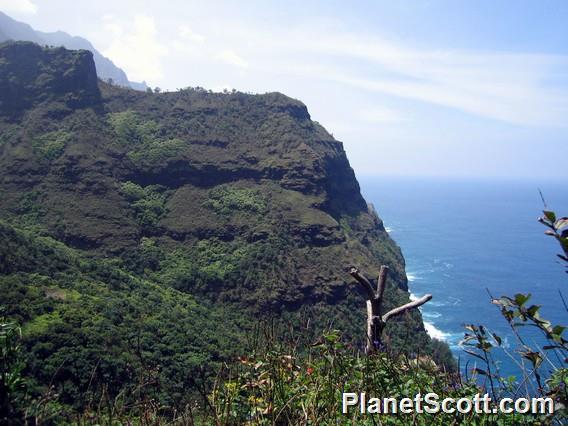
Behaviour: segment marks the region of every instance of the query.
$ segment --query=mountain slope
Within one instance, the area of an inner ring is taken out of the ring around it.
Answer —
[[[196,376],[204,365],[214,366],[233,353],[238,346],[238,332],[239,320],[226,311],[200,303],[190,295],[133,276],[108,260],[89,260],[80,253],[48,237],[39,237],[31,232],[19,231],[0,221],[0,288],[4,305],[8,301],[5,314],[22,324],[27,357],[26,375],[33,380],[28,386],[35,395],[42,393],[47,382],[58,385],[58,401],[70,405],[85,404],[89,397],[102,391],[103,384],[111,395],[116,395],[138,380],[149,380],[157,382],[149,385],[163,401],[175,406],[190,395],[188,377]],[[212,326],[216,327],[216,333],[209,332]]]
[[[53,32],[46,32],[36,31],[29,25],[15,20],[0,11],[0,42],[9,40],[20,41],[30,41],[41,45],[62,46],[68,49],[78,50],[82,49],[92,52],[97,71],[97,75],[104,80],[112,79],[113,83],[120,86],[129,87],[139,90],[147,90],[146,83],[129,82],[125,72],[114,64],[111,60],[99,53],[89,41],[81,37],[73,36],[61,31]]]
[[[162,300],[192,300],[225,322],[212,319],[203,311],[208,338],[190,338],[188,350],[208,356],[212,351],[225,354],[228,348],[218,347],[228,332],[234,335],[230,349],[238,349],[245,336],[261,318],[275,318],[298,324],[309,319],[310,327],[303,332],[317,335],[328,326],[343,330],[346,338],[360,345],[364,335],[365,302],[347,271],[354,264],[373,277],[382,263],[391,266],[386,308],[409,301],[403,256],[374,211],[366,204],[342,146],[321,126],[312,120],[304,104],[276,92],[260,95],[211,93],[199,88],[159,94],[138,92],[98,82],[90,52],[40,48],[32,43],[0,43],[0,219],[14,248],[0,255],[0,282],[5,310],[36,332],[28,345],[49,341],[59,325],[43,321],[41,306],[52,304],[50,287],[81,295],[94,291],[86,281],[96,280],[96,286],[112,285],[104,279],[85,275],[89,270],[58,268],[44,273],[45,264],[59,264],[50,258],[14,268],[9,254],[39,244],[35,253],[45,253],[40,243],[25,243],[43,237],[92,268],[106,268],[121,276],[106,302],[112,312],[97,311],[96,317],[112,318],[120,336],[132,334],[132,321],[123,321],[120,299],[142,295],[161,309]],[[410,353],[428,351],[430,343],[418,311],[388,325],[387,332],[392,346]],[[66,350],[54,346],[39,352],[37,362],[54,363],[63,357]],[[185,354],[184,348],[165,346],[164,363]],[[21,293],[33,291],[29,312],[23,315]],[[78,321],[63,333],[81,333],[84,322]],[[96,347],[91,347],[84,356],[97,360]],[[98,328],[93,339],[104,331]]]

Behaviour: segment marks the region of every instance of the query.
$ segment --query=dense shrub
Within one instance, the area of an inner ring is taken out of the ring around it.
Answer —
[[[237,188],[226,185],[216,187],[209,192],[209,199],[206,205],[218,213],[227,215],[239,210],[251,213],[262,213],[266,211],[267,207],[266,201],[260,192],[257,190],[246,188]]]
[[[32,146],[34,150],[40,157],[49,161],[53,161],[62,155],[67,144],[71,138],[71,134],[63,130],[58,130],[58,131],[46,133],[36,137],[32,142]]]

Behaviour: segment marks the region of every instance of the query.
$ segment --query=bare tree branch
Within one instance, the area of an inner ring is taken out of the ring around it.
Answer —
[[[369,280],[359,273],[358,269],[354,267],[351,267],[350,272],[349,272],[351,276],[357,280],[362,286],[364,288],[368,295],[368,299],[370,300],[374,300],[376,296],[373,287],[369,281]]]
[[[428,294],[421,298],[401,306],[393,309],[385,314],[382,318],[385,323],[391,318],[400,315],[409,310],[420,306],[432,299],[432,295]]]
[[[384,291],[386,287],[386,283],[387,275],[389,271],[389,267],[385,265],[382,265],[380,269],[377,286],[377,296],[376,296],[380,303],[381,301],[382,303]]]
[[[409,310],[420,306],[432,299],[432,295],[427,295],[417,300],[391,310],[384,315],[381,315],[381,307],[389,269],[386,265],[382,264],[377,282],[376,292],[368,279],[362,275],[356,267],[351,267],[349,272],[351,276],[357,280],[364,289],[367,294],[367,333],[366,331],[367,342],[365,353],[369,355],[377,351],[381,351],[383,347],[382,342],[382,335],[388,320]]]

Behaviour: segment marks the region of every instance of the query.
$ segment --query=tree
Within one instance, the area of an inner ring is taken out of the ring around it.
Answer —
[[[382,348],[382,334],[386,325],[389,320],[406,312],[412,309],[417,308],[432,299],[432,295],[428,294],[419,299],[393,309],[383,315],[381,314],[384,292],[389,268],[385,265],[381,266],[379,276],[377,282],[377,287],[376,291],[370,281],[359,272],[357,268],[353,267],[350,270],[350,275],[357,280],[364,290],[367,295],[367,330],[366,335],[367,341],[365,353],[368,355]]]
[[[24,392],[24,383],[21,373],[24,366],[22,361],[20,345],[21,333],[20,329],[15,323],[7,321],[0,317],[0,424],[18,424],[16,419],[21,417],[21,404]]]

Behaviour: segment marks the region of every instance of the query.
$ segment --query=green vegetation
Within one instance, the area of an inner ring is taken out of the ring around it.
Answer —
[[[539,222],[549,228],[544,234],[554,237],[559,243],[563,251],[563,254],[558,254],[559,258],[568,265],[568,217],[557,218],[555,212],[548,210],[544,210],[544,215],[539,218]]]
[[[18,134],[20,130],[19,126],[15,125],[7,125],[4,129],[0,135],[0,147],[5,144],[7,144],[17,139]]]
[[[15,221],[17,224],[31,228],[37,227],[40,218],[45,212],[45,208],[41,204],[41,194],[37,191],[30,191],[22,194],[14,210],[18,215]]]
[[[59,111],[70,109],[83,108],[87,105],[97,107],[100,100],[100,92],[97,85],[96,71],[91,53],[84,50],[74,51],[68,51],[62,48],[47,48],[28,42],[7,42],[0,43],[0,87],[4,87],[0,111],[0,115],[19,121],[25,119],[25,112],[36,105],[47,102],[58,105]],[[52,120],[60,119],[61,115],[51,115]]]
[[[225,185],[213,188],[209,193],[209,199],[205,206],[212,208],[216,212],[221,214],[228,215],[236,211],[243,211],[251,213],[262,213],[266,212],[267,204],[265,200],[258,190],[243,188],[235,188]]]
[[[24,365],[20,343],[21,331],[17,324],[13,322],[7,321],[4,317],[0,317],[0,423],[6,425],[17,424],[18,419],[22,417],[25,406],[24,395],[25,397],[25,383],[22,376],[22,372]]]
[[[550,420],[543,416],[510,415],[496,414],[489,415],[469,414],[395,414],[360,414],[358,406],[352,407],[347,414],[342,414],[342,392],[352,392],[358,394],[365,392],[368,396],[401,398],[434,392],[441,398],[473,398],[476,394],[486,392],[473,381],[465,381],[459,376],[440,369],[427,357],[412,359],[391,353],[381,353],[367,357],[347,346],[342,342],[339,331],[330,330],[317,341],[305,347],[297,341],[304,342],[301,336],[289,336],[285,338],[269,333],[258,345],[255,351],[225,368],[209,396],[212,413],[207,413],[213,424],[295,425],[312,424],[325,425],[348,424],[372,425],[376,424],[393,425],[407,424],[430,425],[464,424],[471,425],[516,425],[543,424]]]
[[[128,158],[135,164],[140,165],[160,163],[169,159],[174,158],[184,150],[185,144],[182,140],[175,138],[168,139],[163,137],[163,131],[156,121],[152,120],[144,120],[134,111],[129,110],[127,111],[110,114],[108,119],[117,137],[118,142],[129,150],[127,153]]]
[[[124,194],[134,210],[137,221],[145,233],[149,233],[153,231],[158,224],[159,220],[166,212],[166,202],[168,195],[167,188],[157,185],[148,186],[144,188],[132,182],[123,182],[120,187],[121,192]]]
[[[143,164],[141,163],[151,164],[155,162],[162,162],[174,158],[181,153],[182,153],[185,147],[185,143],[179,139],[171,139],[167,140],[162,140],[152,141],[139,148],[128,153],[128,157],[136,164]]]
[[[350,424],[373,425],[378,423],[388,425],[414,424],[419,425],[536,425],[553,424],[556,418],[546,414],[529,414],[429,413],[425,411],[420,414],[360,414],[357,406],[351,408],[346,414],[342,414],[342,392],[365,393],[370,397],[390,397],[399,399],[432,392],[440,398],[471,398],[491,391],[472,380],[465,380],[460,375],[440,369],[429,357],[411,359],[403,355],[388,352],[365,356],[344,341],[337,330],[329,330],[313,343],[308,340],[305,328],[288,328],[265,323],[257,327],[250,335],[248,352],[217,368],[216,373],[203,381],[192,382],[200,392],[180,395],[189,403],[174,410],[170,400],[157,397],[159,369],[138,372],[141,376],[136,387],[125,387],[114,399],[108,387],[101,393],[91,392],[88,404],[70,410],[56,394],[45,393],[41,398],[25,402],[33,409],[17,414],[16,419],[30,422],[41,420],[57,423],[73,420],[80,424],[158,424],[165,423],[195,425],[233,425],[237,424],[260,425],[295,425],[314,424],[323,425]],[[10,389],[8,396],[14,401],[27,384],[20,378],[18,389]],[[95,389],[98,385],[99,376],[93,376],[90,385]],[[11,358],[18,362],[21,353]],[[17,341],[12,340],[11,347],[18,346]],[[112,375],[101,380],[112,380]],[[15,327],[12,323],[2,327]]]
[[[34,149],[40,157],[49,161],[53,161],[61,156],[67,144],[71,138],[71,134],[60,129],[59,131],[51,132],[38,136],[33,140],[32,145]]]
[[[40,401],[47,395],[58,407],[57,419],[62,420],[104,398],[121,398],[124,404],[134,403],[137,398],[151,398],[174,409],[182,407],[196,395],[195,382],[201,375],[212,371],[238,348],[244,347],[242,330],[247,325],[228,311],[199,303],[190,295],[160,286],[153,282],[136,278],[120,268],[116,262],[89,259],[49,238],[38,238],[29,233],[16,230],[0,222],[0,234],[4,243],[0,251],[0,288],[6,316],[23,325],[22,350],[18,360],[26,363],[22,373],[26,376],[28,396]],[[141,382],[146,384],[142,394],[138,387]],[[145,251],[152,244],[143,241]]]
[[[108,119],[112,127],[118,138],[118,142],[126,146],[141,145],[149,142],[153,139],[157,137],[159,130],[157,123],[151,120],[150,121],[142,122],[136,113],[130,109],[126,111],[109,114]]]
[[[0,87],[10,87],[10,95],[0,103],[0,302],[7,318],[21,326],[20,355],[29,399],[25,403],[28,418],[48,423],[64,423],[82,413],[87,421],[111,422],[121,412],[142,419],[148,412],[167,420],[195,408],[210,421],[205,396],[212,394],[211,386],[223,363],[231,364],[237,354],[250,354],[254,347],[248,339],[253,324],[269,319],[295,328],[307,321],[313,325],[303,332],[310,343],[331,326],[344,332],[344,341],[358,349],[363,339],[364,305],[347,272],[353,264],[375,277],[381,264],[391,267],[386,309],[409,301],[402,254],[366,205],[341,145],[310,117],[304,104],[280,94],[211,93],[199,88],[169,93],[141,93],[98,82],[89,53],[44,48],[28,43],[0,44]],[[434,355],[439,365],[453,364],[447,346],[431,340],[424,329],[419,311],[388,324],[385,341],[396,356]],[[297,351],[309,354],[309,343]]]
[[[0,393],[5,423],[27,421],[102,423],[140,423],[173,421],[183,424],[256,424],[374,424],[379,417],[360,414],[356,408],[342,415],[342,392],[400,398],[433,392],[441,398],[472,398],[477,394],[489,393],[493,401],[530,396],[552,397],[556,404],[555,414],[461,414],[379,415],[381,424],[454,425],[527,425],[560,424],[566,417],[568,340],[563,337],[565,329],[540,317],[540,306],[529,305],[530,295],[519,294],[494,300],[520,340],[519,358],[528,361],[523,381],[501,376],[490,354],[502,344],[502,339],[482,326],[468,325],[464,342],[467,352],[479,361],[468,378],[442,367],[428,356],[411,357],[391,350],[366,357],[336,330],[329,330],[313,342],[310,326],[285,325],[282,321],[254,327],[238,320],[230,311],[200,304],[184,292],[166,289],[181,277],[203,272],[223,281],[233,272],[227,265],[242,262],[250,253],[235,248],[228,263],[221,241],[200,241],[194,254],[165,254],[152,239],[143,238],[139,252],[159,265],[145,272],[170,283],[165,288],[149,280],[140,280],[122,270],[119,263],[91,259],[49,238],[40,238],[0,223],[0,235],[6,243],[0,250],[0,291],[16,303],[4,312],[24,325],[21,331],[14,321],[0,320]],[[522,337],[522,326],[531,325],[542,332],[549,344],[539,346],[529,345]],[[248,338],[236,339],[244,326],[249,331]],[[554,367],[551,375],[540,374],[545,365]],[[128,185],[131,194],[144,194],[136,186]],[[433,352],[447,350],[436,343]]]
[[[262,301],[256,300],[264,292],[268,291],[276,284],[270,270],[262,273],[261,266],[273,261],[274,268],[279,268],[278,257],[287,245],[281,240],[259,241],[246,246],[236,242],[230,243],[223,242],[217,238],[199,240],[195,245],[183,250],[179,249],[170,253],[164,253],[153,242],[151,249],[141,250],[137,253],[138,258],[145,259],[145,265],[155,265],[147,269],[148,276],[166,286],[207,298],[213,301],[221,299],[226,303],[233,303],[243,307],[253,308],[258,311],[258,307],[262,308]],[[264,284],[261,288],[253,289],[259,281]]]

